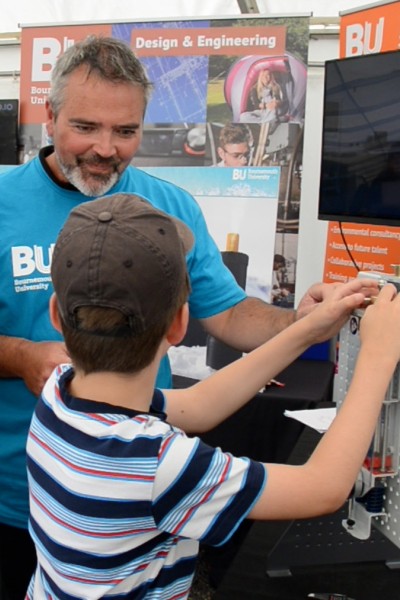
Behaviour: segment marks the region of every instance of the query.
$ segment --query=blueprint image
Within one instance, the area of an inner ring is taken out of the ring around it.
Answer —
[[[204,123],[206,119],[206,104],[208,77],[208,56],[160,56],[158,57],[141,57],[141,61],[146,69],[149,79],[153,82],[154,88],[145,116],[145,124],[153,124]],[[180,22],[117,24],[113,26],[112,35],[129,43],[130,43],[132,29],[184,28],[208,26],[208,22]]]

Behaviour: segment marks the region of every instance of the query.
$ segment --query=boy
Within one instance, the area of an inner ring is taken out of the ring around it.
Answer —
[[[220,161],[215,165],[219,167],[243,167],[250,164],[253,151],[253,145],[254,143],[252,131],[248,125],[241,123],[228,123],[220,130],[217,151]]]
[[[400,320],[400,300],[393,286],[386,285],[363,319],[362,346],[352,386],[339,414],[308,462],[304,466],[267,465],[221,452],[182,432],[206,431],[238,409],[268,381],[310,345],[332,336],[374,288],[374,282],[355,280],[336,289],[319,307],[252,353],[187,390],[154,390],[158,363],[171,345],[179,343],[186,331],[188,284],[184,254],[190,261],[191,231],[181,222],[154,209],[146,200],[133,195],[118,194],[82,204],[73,210],[59,236],[52,259],[52,275],[55,292],[49,307],[53,325],[62,330],[73,365],[59,365],[46,384],[32,420],[27,447],[30,490],[30,531],[36,546],[39,564],[27,592],[27,599],[155,598],[159,599],[188,598],[199,541],[216,546],[227,540],[243,519],[286,519],[308,517],[337,510],[347,498],[369,446],[384,394],[400,355],[400,337],[392,323]]]

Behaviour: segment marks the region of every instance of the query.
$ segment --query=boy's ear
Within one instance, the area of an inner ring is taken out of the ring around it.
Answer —
[[[57,331],[61,332],[61,325],[58,308],[56,296],[53,292],[49,302],[49,306],[50,320],[53,326]]]
[[[167,332],[166,337],[168,343],[172,346],[179,344],[185,336],[187,330],[189,318],[189,312],[188,305],[186,302],[178,311],[173,320]]]
[[[219,145],[217,148],[217,152],[220,159],[223,160],[224,160],[225,154],[224,150]]]

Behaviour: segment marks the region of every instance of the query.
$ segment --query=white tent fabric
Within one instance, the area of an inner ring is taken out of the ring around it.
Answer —
[[[140,19],[158,19],[211,16],[232,16],[240,13],[239,3],[235,0],[171,0],[164,2],[156,0],[88,0],[14,0],[10,2],[2,2],[0,25],[0,33],[18,32],[21,25],[28,24],[63,23],[125,20],[126,21]],[[333,4],[332,0],[264,0],[257,0],[255,4],[261,14],[309,14],[315,17],[337,17],[340,12],[360,7],[362,0],[336,0]]]

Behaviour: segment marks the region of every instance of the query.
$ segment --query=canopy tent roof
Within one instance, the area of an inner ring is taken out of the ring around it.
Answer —
[[[233,16],[245,12],[258,12],[264,15],[301,14],[309,14],[315,17],[337,17],[341,12],[357,8],[361,8],[362,0],[336,0],[333,4],[331,0],[263,0],[187,0],[170,0],[164,3],[157,0],[148,0],[144,2],[136,0],[41,0],[14,0],[10,2],[3,2],[0,23],[0,33],[18,32],[23,24],[63,23],[124,20],[129,21],[137,19],[143,20],[190,17],[214,16]],[[368,5],[381,4],[376,2]],[[248,11],[242,9],[248,6]]]

